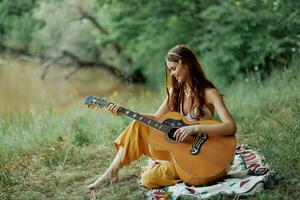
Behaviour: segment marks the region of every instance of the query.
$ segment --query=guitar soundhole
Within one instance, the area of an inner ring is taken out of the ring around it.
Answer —
[[[176,138],[174,136],[175,131],[179,128],[183,126],[184,126],[188,125],[184,123],[183,120],[181,120],[167,119],[162,123],[167,125],[173,127],[167,134],[169,139],[172,141],[176,141]]]
[[[174,135],[175,131],[179,128],[172,128],[167,134],[169,139],[173,141],[176,141],[176,137],[174,137]]]

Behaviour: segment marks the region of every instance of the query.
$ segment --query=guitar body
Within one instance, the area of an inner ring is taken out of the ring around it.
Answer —
[[[209,136],[203,143],[198,154],[194,155],[191,154],[191,150],[197,138],[190,137],[189,142],[179,143],[169,138],[168,134],[164,134],[157,130],[150,127],[149,140],[149,147],[152,156],[157,159],[170,161],[174,163],[176,171],[181,179],[187,184],[196,185],[203,185],[217,180],[224,177],[228,170],[234,155],[236,144],[235,136]],[[169,112],[158,120],[160,123],[167,124],[173,127],[178,128],[182,126],[197,124],[215,124],[220,122],[212,120],[202,120],[191,123],[182,115],[176,112]]]

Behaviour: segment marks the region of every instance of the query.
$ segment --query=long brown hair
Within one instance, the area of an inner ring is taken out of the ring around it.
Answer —
[[[199,120],[201,118],[205,116],[205,112],[203,109],[205,102],[205,92],[204,94],[206,88],[216,88],[212,82],[207,79],[204,73],[202,66],[198,60],[196,55],[193,50],[188,47],[184,45],[178,45],[171,49],[168,53],[166,57],[166,61],[175,62],[181,64],[186,64],[188,67],[188,73],[192,83],[191,88],[193,92],[192,101],[190,110],[192,111],[193,107],[191,106],[196,105],[196,111],[195,116],[192,117]],[[167,67],[166,72],[166,88],[168,96],[168,106],[171,111],[180,112],[180,106],[183,101],[184,95],[183,83],[178,83],[176,79],[172,76],[171,76]],[[172,88],[171,95],[169,92],[170,88]]]

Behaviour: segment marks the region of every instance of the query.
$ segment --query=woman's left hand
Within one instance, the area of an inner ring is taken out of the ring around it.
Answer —
[[[174,136],[175,137],[177,142],[182,142],[186,141],[188,137],[186,136],[194,136],[196,134],[195,127],[194,125],[190,125],[192,126],[188,126],[182,127],[180,128],[175,131]]]

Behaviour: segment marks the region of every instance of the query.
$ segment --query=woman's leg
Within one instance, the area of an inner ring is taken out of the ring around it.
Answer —
[[[122,164],[121,160],[124,150],[124,148],[120,147],[122,148],[119,148],[118,152],[113,161],[109,167],[104,174],[99,177],[95,182],[87,186],[87,188],[92,189],[94,189],[99,183],[103,182],[107,182],[114,183],[118,181],[118,173],[121,168],[122,168]]]
[[[165,161],[165,162],[155,164],[144,171],[141,176],[141,181],[143,186],[150,189],[173,185],[183,180],[181,180],[176,172],[174,165],[170,162]]]
[[[150,156],[147,139],[148,139],[149,128],[147,126],[136,121],[133,121],[122,133],[114,142],[115,147],[118,149],[118,153],[110,166],[103,175],[102,175],[93,183],[87,186],[90,189],[92,189],[102,182],[108,181],[113,183],[118,181],[118,172],[123,166],[128,165],[133,161],[139,158],[143,154]]]

